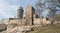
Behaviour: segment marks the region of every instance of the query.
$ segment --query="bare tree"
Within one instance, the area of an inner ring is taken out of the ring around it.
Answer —
[[[42,13],[45,9],[45,5],[44,7],[45,3],[46,2],[42,2],[42,0],[38,0],[38,2],[36,4],[36,13],[39,15],[40,19],[40,24],[42,24],[42,20],[41,20],[43,16],[42,17]]]
[[[60,0],[51,0],[50,3],[50,7],[48,7],[50,10],[48,15],[50,16],[48,17],[51,17],[50,21],[51,19],[51,24],[53,24],[55,20],[54,17],[55,19],[55,15],[57,11],[56,9],[57,7],[60,8]]]
[[[60,18],[60,14],[56,15],[54,18],[54,20],[59,22],[58,23],[59,25]]]
[[[36,4],[36,11],[40,17],[41,20],[42,12],[46,10],[47,10],[49,11],[48,16],[48,17],[52,17],[53,18],[56,12],[56,7],[60,6],[59,3],[60,0],[38,0],[38,2]],[[48,10],[48,9],[49,9],[50,10]],[[41,22],[41,21],[40,20],[40,22]],[[52,22],[52,24],[53,24],[53,23]]]

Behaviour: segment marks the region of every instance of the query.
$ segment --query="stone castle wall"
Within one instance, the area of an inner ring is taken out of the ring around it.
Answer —
[[[14,22],[14,24],[18,24],[21,25],[22,19],[15,19],[8,21],[13,24]]]
[[[40,25],[40,20],[41,19],[38,18],[34,19],[34,25]]]
[[[46,20],[46,18],[40,19],[39,17],[37,17],[37,15],[35,14],[35,11],[33,7],[29,5],[27,6],[27,8],[26,8],[26,15],[24,19],[20,17],[24,17],[19,14],[21,16],[17,18],[10,18],[9,21],[8,21],[9,23],[14,23],[19,25],[25,25],[26,27],[27,25],[33,25],[34,24],[34,25],[38,25],[42,23],[42,24],[47,24],[51,22]],[[23,11],[19,9],[18,11]],[[40,20],[42,20],[40,21]],[[23,13],[22,14],[23,14]],[[42,22],[41,22],[42,21]]]

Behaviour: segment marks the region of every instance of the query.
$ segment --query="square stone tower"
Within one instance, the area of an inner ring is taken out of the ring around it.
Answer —
[[[33,25],[33,15],[35,12],[34,8],[32,6],[28,5],[26,8],[26,11],[25,22],[26,25]]]

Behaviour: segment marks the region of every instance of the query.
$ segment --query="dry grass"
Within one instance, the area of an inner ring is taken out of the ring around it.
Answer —
[[[29,32],[30,33],[60,33],[60,24],[58,25],[59,24],[55,25],[48,25],[44,27],[40,27],[39,29]]]

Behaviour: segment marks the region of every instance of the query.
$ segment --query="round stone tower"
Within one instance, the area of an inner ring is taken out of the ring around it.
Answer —
[[[22,7],[21,7],[17,10],[18,12],[18,18],[21,19],[23,18],[23,13],[24,11]]]

